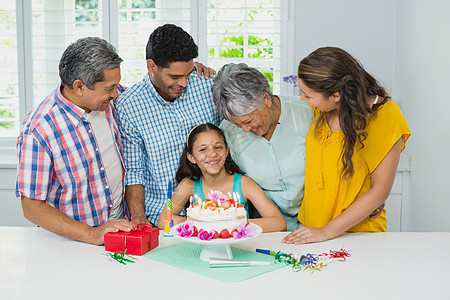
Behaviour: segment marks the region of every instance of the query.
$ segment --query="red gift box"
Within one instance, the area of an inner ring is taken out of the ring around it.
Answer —
[[[129,232],[109,232],[104,235],[105,249],[106,251],[115,252],[123,252],[127,250],[126,254],[133,255],[142,255],[159,245],[159,229],[145,224],[139,224],[133,228],[133,230]]]

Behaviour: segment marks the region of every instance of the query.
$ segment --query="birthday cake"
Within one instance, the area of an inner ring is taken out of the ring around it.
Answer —
[[[236,203],[235,199],[228,197],[219,191],[208,193],[207,199],[204,201],[199,200],[195,203],[190,205],[186,211],[187,221],[179,227],[178,233],[182,236],[196,236],[201,239],[228,238],[240,238],[247,234],[251,234],[251,228],[249,228],[247,220],[247,211],[241,203]]]

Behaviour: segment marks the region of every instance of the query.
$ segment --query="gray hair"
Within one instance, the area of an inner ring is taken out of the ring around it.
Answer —
[[[267,79],[261,72],[254,68],[250,67],[243,63],[235,64],[231,63],[223,66],[215,77],[212,89],[213,98],[218,112],[222,117],[230,121],[236,120],[243,116],[263,107],[263,94],[268,93],[273,100],[273,96]]]
[[[73,87],[73,82],[78,79],[82,81],[88,88],[92,90],[96,82],[100,82],[104,80],[103,70],[109,70],[119,67],[122,60],[117,53],[115,48],[103,39],[96,37],[87,37],[79,39],[67,47],[62,56],[59,63],[59,74],[62,84],[66,87],[72,89]]]

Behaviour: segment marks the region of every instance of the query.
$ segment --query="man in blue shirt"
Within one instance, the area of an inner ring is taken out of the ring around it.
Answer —
[[[167,200],[167,191],[169,180],[175,189],[175,173],[178,167],[180,157],[188,134],[193,127],[199,124],[208,122],[218,125],[221,119],[216,110],[213,102],[211,90],[212,81],[198,77],[195,72],[193,59],[198,56],[198,48],[191,36],[180,27],[170,24],[166,24],[157,28],[150,36],[147,44],[146,55],[148,72],[141,81],[128,88],[118,99],[116,106],[119,117],[119,126],[122,139],[126,171],[126,185],[125,196],[128,206],[132,223],[136,224],[149,221],[153,224],[157,224],[160,213]]]

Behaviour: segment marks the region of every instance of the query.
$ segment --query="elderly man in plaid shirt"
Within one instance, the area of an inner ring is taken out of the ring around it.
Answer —
[[[208,122],[218,125],[221,119],[216,110],[213,102],[211,90],[212,80],[207,80],[194,75],[193,68],[193,59],[198,56],[198,48],[191,36],[181,28],[172,24],[166,24],[155,29],[149,38],[146,51],[147,66],[148,72],[141,81],[130,87],[119,96],[116,106],[119,117],[119,124],[123,145],[126,170],[126,192],[125,197],[130,210],[131,222],[135,224],[144,222],[156,224],[163,207],[167,201],[168,183],[172,182],[172,188],[176,188],[175,175],[181,154],[188,134],[192,128],[199,124]]]
[[[24,216],[32,222],[59,235],[92,244],[104,244],[103,235],[108,232],[129,231],[132,227],[131,223],[124,219],[126,208],[123,198],[125,172],[113,101],[123,89],[119,84],[121,59],[111,45],[99,38],[88,37],[79,40],[69,46],[62,55],[59,66],[59,72],[62,83],[25,118],[17,144],[19,161],[16,190],[16,196],[21,197]]]

